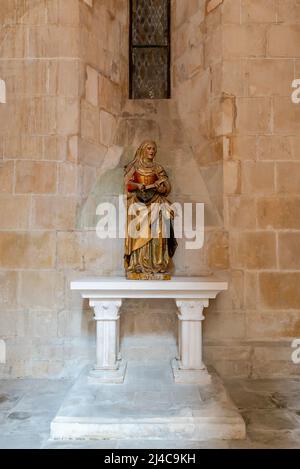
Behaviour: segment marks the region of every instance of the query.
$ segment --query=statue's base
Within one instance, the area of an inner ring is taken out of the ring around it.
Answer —
[[[128,280],[171,280],[171,275],[167,273],[159,273],[155,274],[147,273],[128,273],[127,272],[126,277]]]

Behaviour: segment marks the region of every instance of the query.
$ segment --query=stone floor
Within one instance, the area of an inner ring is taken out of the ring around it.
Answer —
[[[219,441],[195,442],[179,441],[130,441],[126,440],[110,441],[62,442],[48,442],[50,423],[58,410],[64,397],[70,389],[72,382],[65,380],[52,381],[48,380],[6,380],[0,381],[0,448],[76,448],[133,449],[144,448],[148,449],[175,448],[189,449],[200,448],[300,448],[300,380],[240,380],[226,381],[225,385],[231,397],[241,412],[247,424],[247,439],[242,441]]]

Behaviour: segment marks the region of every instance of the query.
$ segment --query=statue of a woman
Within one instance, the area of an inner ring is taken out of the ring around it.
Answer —
[[[156,163],[155,158],[157,151],[156,143],[152,141],[146,141],[140,145],[133,160],[125,167],[125,188],[127,196],[127,224],[124,261],[127,278],[132,279],[171,279],[168,269],[177,246],[174,236],[173,225],[174,213],[169,202],[166,198],[171,191],[171,187],[167,174],[162,166]],[[132,226],[136,230],[133,235]]]

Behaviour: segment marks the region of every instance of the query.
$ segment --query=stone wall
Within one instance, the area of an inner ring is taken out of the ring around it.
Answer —
[[[206,331],[208,361],[216,364],[218,370],[223,374],[256,377],[298,375],[300,370],[291,360],[291,341],[300,335],[299,323],[300,305],[298,290],[300,233],[299,228],[299,154],[300,106],[291,102],[292,82],[299,74],[300,3],[296,1],[254,0],[226,0],[217,2],[210,1],[206,4],[220,11],[222,27],[222,62],[213,79],[213,88],[218,88],[224,108],[222,112],[225,127],[223,132],[224,182],[224,226],[229,236],[229,253],[231,284],[230,295],[224,294],[212,307],[207,316]]]
[[[124,78],[124,46],[121,52],[122,22],[127,24],[126,3],[78,0],[5,0],[1,3],[0,76],[5,80],[7,91],[7,104],[0,106],[0,147],[1,151],[0,174],[0,211],[1,295],[0,299],[1,317],[1,339],[5,341],[6,361],[0,368],[1,376],[59,376],[78,373],[82,365],[93,358],[94,324],[91,311],[78,295],[71,295],[69,287],[70,280],[78,275],[99,273],[99,265],[106,265],[106,273],[112,273],[103,256],[105,252],[107,260],[111,253],[98,243],[94,230],[81,223],[82,208],[102,166],[106,164],[105,159],[114,128],[109,128],[122,101],[121,86],[121,72]],[[123,88],[127,82],[122,78]]]
[[[159,142],[159,159],[170,175],[173,187],[172,201],[205,203],[205,243],[202,251],[186,251],[181,240],[175,259],[175,273],[182,275],[218,274],[229,280],[230,290],[213,302],[206,314],[204,337],[206,360],[225,376],[255,376],[296,375],[300,368],[290,363],[291,340],[299,335],[299,296],[297,286],[299,274],[299,187],[297,147],[300,122],[300,107],[291,102],[291,83],[300,71],[299,26],[299,3],[295,0],[172,0],[172,100],[128,100],[128,10],[126,0],[2,0],[0,15],[0,78],[6,80],[7,104],[0,104],[0,337],[6,344],[6,364],[0,364],[1,377],[29,376],[44,377],[76,375],[87,361],[93,360],[95,325],[88,305],[69,289],[70,280],[89,275],[122,275],[123,240],[99,240],[95,232],[97,222],[96,209],[99,202],[117,200],[122,184],[123,167],[132,157],[141,140],[152,137]],[[176,311],[173,302],[126,301],[122,308],[122,335],[123,353],[132,359],[170,358],[176,348]]]
[[[70,353],[69,345],[65,338],[65,324],[61,313],[66,309],[65,296],[65,278],[59,267],[62,254],[59,244],[60,230],[72,230],[75,223],[78,200],[77,189],[78,176],[77,163],[69,150],[73,135],[78,135],[80,111],[79,88],[79,10],[77,0],[44,1],[38,0],[22,1],[6,0],[1,2],[0,19],[0,76],[6,81],[7,95],[7,104],[0,106],[0,124],[1,159],[0,166],[1,216],[0,220],[1,292],[0,300],[1,316],[1,337],[6,343],[6,364],[1,365],[1,376],[47,376],[61,373],[65,361]]]

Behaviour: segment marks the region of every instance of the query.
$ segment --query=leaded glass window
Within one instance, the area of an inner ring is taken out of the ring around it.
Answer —
[[[170,0],[130,0],[130,98],[137,99],[165,99],[170,98]]]

